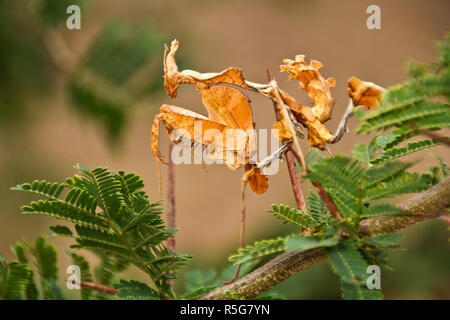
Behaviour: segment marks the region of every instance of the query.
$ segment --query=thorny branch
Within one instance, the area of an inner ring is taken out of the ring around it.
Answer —
[[[252,299],[275,286],[281,282],[303,270],[315,265],[326,260],[326,251],[322,248],[303,251],[289,251],[281,254],[261,267],[231,284],[220,288],[199,298],[200,299],[227,299],[222,295],[226,291],[238,292],[247,299]],[[361,222],[361,235],[366,236],[381,233],[392,233],[397,232],[414,224],[425,220],[435,218],[442,214],[444,208],[450,204],[450,177],[447,177],[445,180],[425,191],[412,197],[399,205],[399,207],[412,213],[412,215],[406,216],[389,216],[367,219]]]

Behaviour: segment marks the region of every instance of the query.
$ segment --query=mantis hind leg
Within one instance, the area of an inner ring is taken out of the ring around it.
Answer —
[[[242,179],[241,192],[241,210],[240,233],[240,239],[239,243],[241,248],[243,248],[245,244],[246,217],[246,188],[250,178],[252,176],[255,174],[256,167],[252,166],[249,166],[244,174]],[[224,285],[230,284],[237,280],[239,276],[240,271],[242,264],[238,264],[235,274],[231,280],[224,282]]]
[[[192,152],[192,147],[197,144],[203,144],[204,133],[210,129],[214,129],[219,132],[224,132],[227,127],[220,123],[210,120],[202,115],[180,107],[169,105],[163,105],[160,109],[160,113],[156,115],[153,121],[152,130],[151,145],[152,153],[156,161],[159,183],[159,192],[162,193],[162,184],[160,167],[160,163],[165,163],[162,158],[159,152],[159,128],[161,123],[163,124],[172,142],[176,144],[180,143],[179,136],[175,136],[174,133],[179,129],[183,129],[188,135],[191,142],[191,154]],[[202,124],[201,140],[194,141],[195,137],[195,133],[194,129],[196,120]],[[206,170],[202,161],[203,170]]]
[[[152,153],[155,159],[156,163],[159,185],[159,192],[161,195],[162,191],[162,183],[161,172],[160,163],[162,162],[164,163],[160,154],[159,149],[159,130],[161,119],[161,114],[157,114],[154,119],[152,127],[151,144]]]

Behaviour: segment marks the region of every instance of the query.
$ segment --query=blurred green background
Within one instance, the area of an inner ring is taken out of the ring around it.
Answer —
[[[450,2],[445,0],[425,1],[414,0],[376,1],[381,8],[382,30],[366,29],[366,8],[373,2],[362,0],[274,1],[128,0],[0,0],[0,197],[0,251],[9,259],[13,258],[8,246],[21,239],[33,240],[37,235],[48,233],[49,218],[20,215],[20,206],[34,197],[9,191],[10,186],[36,179],[60,181],[74,174],[73,164],[80,163],[87,167],[106,166],[114,170],[134,171],[142,176],[153,201],[167,197],[159,194],[155,166],[150,150],[151,123],[161,104],[170,103],[204,113],[198,94],[192,86],[181,87],[176,101],[164,94],[162,66],[163,45],[177,37],[181,45],[177,58],[181,67],[207,72],[219,71],[229,66],[242,67],[248,80],[265,83],[267,66],[282,87],[299,96],[295,85],[278,73],[280,61],[300,53],[324,63],[323,75],[336,77],[337,85],[332,92],[337,101],[328,125],[333,132],[347,104],[347,78],[354,76],[387,87],[407,79],[405,64],[411,58],[420,61],[436,60],[438,53],[435,43],[450,29]],[[227,258],[238,246],[240,183],[241,171],[231,171],[221,166],[210,166],[206,174],[199,165],[176,167],[177,226],[182,230],[177,234],[177,251],[194,255],[193,262],[184,270],[224,268]],[[395,271],[382,270],[382,286],[386,299],[450,299],[450,249],[446,224],[440,220],[423,223],[405,231],[402,243],[407,250],[391,253],[391,260]],[[283,166],[278,174],[270,178],[270,189],[263,195],[248,194],[248,241],[289,232],[290,228],[282,226],[264,211],[273,203],[294,204],[287,169]],[[298,274],[272,290],[285,298],[300,299],[339,298],[338,280],[325,263]],[[271,102],[250,93],[257,128],[270,128],[274,120]],[[71,3],[81,6],[81,30],[69,30],[65,27],[66,9]],[[334,153],[349,153],[355,142],[368,141],[370,137],[356,136],[352,133],[332,148]],[[70,245],[69,239],[51,239],[59,251],[60,279],[65,279],[64,271],[70,260],[61,252]],[[417,170],[423,170],[433,158],[423,153]],[[140,279],[139,271],[129,270],[123,278]],[[448,161],[450,157],[446,149],[438,147],[434,151]],[[162,133],[162,154],[167,154],[168,138]],[[177,290],[183,290],[182,281],[177,281]],[[355,118],[350,125],[352,132],[356,124]],[[163,178],[168,175],[163,167]]]

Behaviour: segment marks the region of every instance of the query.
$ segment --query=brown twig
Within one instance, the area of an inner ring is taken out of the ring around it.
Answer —
[[[319,195],[322,199],[327,207],[327,208],[332,216],[337,219],[342,219],[342,217],[333,201],[323,187],[318,183],[314,182],[312,183],[317,189],[318,187]]]
[[[176,217],[175,194],[175,171],[174,164],[172,160],[172,153],[173,145],[169,144],[168,170],[168,193],[167,198],[168,196],[167,211],[167,223],[168,229],[174,229],[176,226]],[[173,236],[167,240],[167,245],[170,250],[175,251],[175,247],[176,243],[175,236]]]
[[[342,217],[339,212],[336,206],[328,194],[323,188],[321,184],[314,182],[312,182],[313,186],[317,188],[319,192],[319,195],[322,199],[333,217],[337,219],[342,219]],[[301,164],[301,159],[299,155],[293,150],[291,150],[292,153],[295,157],[298,163]],[[302,168],[308,173],[308,169],[306,165],[305,163],[305,167]]]
[[[226,291],[237,292],[247,299],[251,299],[274,287],[281,282],[303,270],[326,260],[326,251],[322,248],[303,251],[288,251],[278,256],[266,264],[231,284],[220,288],[203,296],[198,299],[226,299],[223,294]],[[450,176],[442,182],[400,204],[399,207],[412,213],[412,215],[404,216],[398,216],[380,217],[367,219],[362,222],[360,231],[362,236],[367,236],[382,233],[392,233],[397,232],[414,224],[425,220],[434,218],[443,212],[442,209],[448,206],[450,197]]]
[[[79,283],[78,283],[81,287],[97,291],[102,292],[113,295],[117,294],[120,291],[117,288],[101,284],[92,283],[83,281],[79,281]],[[72,284],[77,284],[75,279],[74,281],[73,279]]]

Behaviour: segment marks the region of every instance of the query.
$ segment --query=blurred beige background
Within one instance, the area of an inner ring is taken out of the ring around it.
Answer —
[[[98,0],[93,3],[86,14],[82,13],[82,29],[78,31],[64,31],[64,37],[76,56],[80,57],[102,26],[111,19],[120,18],[133,21],[151,22],[170,39],[177,38],[180,42],[179,57],[189,57],[191,65],[185,67],[202,72],[218,72],[229,66],[241,67],[249,81],[266,82],[265,67],[278,81],[280,86],[307,103],[305,94],[297,89],[295,83],[287,83],[287,75],[278,73],[282,59],[304,54],[323,63],[322,75],[336,78],[337,86],[331,92],[337,101],[327,128],[335,130],[347,103],[347,78],[354,76],[387,87],[407,79],[405,64],[411,58],[421,61],[434,61],[439,54],[435,44],[450,28],[450,2],[446,0],[424,1],[411,0],[381,1],[350,0],[330,1],[255,1],[229,1]],[[137,107],[118,147],[110,147],[95,124],[84,120],[70,108],[64,84],[65,76],[56,72],[57,80],[50,94],[43,96],[26,96],[28,115],[22,124],[2,130],[0,140],[0,251],[10,258],[9,246],[19,239],[33,240],[36,235],[48,232],[48,225],[55,221],[49,218],[20,215],[20,206],[35,197],[9,191],[9,187],[19,183],[40,179],[60,181],[76,172],[71,166],[79,162],[87,167],[106,166],[114,170],[134,171],[143,177],[152,200],[166,198],[166,194],[159,195],[155,164],[150,151],[150,132],[152,121],[161,104],[168,103],[186,107],[201,113],[205,113],[195,88],[187,85],[181,87],[175,100],[161,93],[140,103]],[[222,166],[209,166],[206,174],[199,165],[176,166],[176,191],[177,225],[181,230],[177,235],[177,251],[194,255],[195,264],[211,266],[223,263],[238,245],[241,170],[232,171]],[[269,190],[263,195],[248,193],[248,239],[257,239],[283,228],[266,211],[274,203],[295,204],[286,168],[284,162],[278,174],[269,178]],[[257,128],[270,128],[274,120],[273,107],[269,101],[250,93]],[[334,153],[349,153],[355,142],[367,141],[369,137],[353,135],[358,119],[352,119],[350,126],[352,133],[346,135],[340,143],[330,146]],[[366,25],[366,9],[371,3],[381,6],[382,30],[367,30]],[[69,240],[53,239],[60,252],[70,244]],[[162,155],[167,154],[168,138],[161,130]],[[448,161],[450,157],[447,150],[438,147],[434,151]],[[425,154],[419,168],[424,168],[433,159]],[[163,184],[166,189],[167,170],[163,167]],[[302,146],[305,152],[309,148],[304,140]],[[62,266],[67,259],[61,254]],[[162,77],[162,71],[154,77]]]

